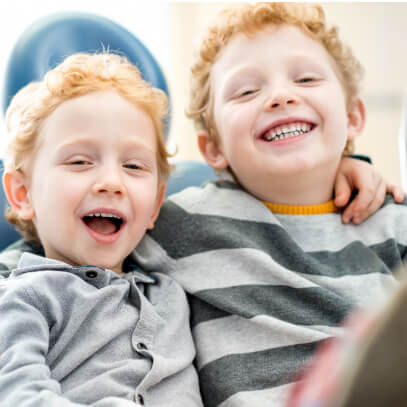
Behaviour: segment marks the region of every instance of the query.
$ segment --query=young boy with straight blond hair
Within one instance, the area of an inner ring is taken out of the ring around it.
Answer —
[[[136,266],[132,251],[147,230],[153,228],[161,206],[170,169],[163,140],[163,122],[167,114],[167,99],[164,93],[143,81],[139,71],[122,56],[106,54],[74,54],[48,73],[43,81],[29,84],[14,97],[7,113],[7,124],[11,139],[7,153],[3,183],[11,208],[8,216],[27,240],[42,245],[45,257],[25,252],[8,279],[0,280],[0,405],[5,406],[110,406],[202,406],[196,372],[192,364],[195,352],[189,325],[189,309],[183,289],[167,276],[157,273],[145,274]]]
[[[320,342],[342,334],[341,322],[355,307],[381,301],[398,284],[392,270],[403,263],[407,249],[407,208],[388,197],[382,207],[360,226],[344,223],[333,199],[336,173],[343,155],[352,152],[354,139],[362,131],[365,120],[365,107],[359,96],[361,66],[350,50],[339,38],[337,28],[327,25],[321,6],[311,4],[257,3],[226,9],[206,32],[193,68],[189,114],[197,123],[199,148],[208,163],[220,173],[221,179],[200,188],[190,188],[173,196],[164,204],[155,228],[147,234],[136,249],[137,259],[146,269],[167,272],[183,286],[189,295],[201,390],[206,407],[283,405],[299,370],[305,365]]]

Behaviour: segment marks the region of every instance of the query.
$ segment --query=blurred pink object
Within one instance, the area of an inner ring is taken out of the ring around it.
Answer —
[[[354,356],[358,349],[358,346],[369,333],[376,318],[376,314],[364,312],[360,312],[353,314],[344,322],[345,333],[343,337],[327,339],[318,349],[311,363],[300,375],[299,380],[295,385],[288,401],[287,407],[330,407],[334,405],[342,389],[343,380],[347,371],[353,367]]]

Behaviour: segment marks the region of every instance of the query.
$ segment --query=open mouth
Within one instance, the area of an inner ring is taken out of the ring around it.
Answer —
[[[270,129],[263,134],[261,138],[266,141],[271,142],[291,138],[299,136],[307,133],[311,131],[316,127],[314,124],[306,122],[295,122],[276,126]]]
[[[105,235],[109,235],[117,233],[121,229],[124,224],[124,220],[119,216],[115,214],[109,213],[105,213],[102,212],[98,213],[94,213],[83,216],[82,220],[88,228],[97,233]]]

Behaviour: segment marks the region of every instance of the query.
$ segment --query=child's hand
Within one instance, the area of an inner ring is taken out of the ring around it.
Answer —
[[[400,187],[392,184],[388,184],[375,168],[371,165],[363,161],[352,158],[342,158],[335,183],[335,205],[338,207],[344,207],[349,204],[343,212],[342,220],[345,224],[351,221],[356,224],[360,224],[368,217],[380,208],[384,201],[387,192],[393,195],[395,202],[400,203],[404,200],[404,194]],[[355,188],[359,191],[356,197],[349,203],[352,193]]]

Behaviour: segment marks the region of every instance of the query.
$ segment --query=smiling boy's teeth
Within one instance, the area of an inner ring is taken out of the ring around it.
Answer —
[[[266,141],[273,141],[280,140],[301,135],[310,131],[312,126],[308,123],[302,122],[297,122],[289,124],[278,126],[270,130],[263,136]]]
[[[87,215],[87,216],[104,217],[108,217],[112,218],[121,219],[119,216],[109,213],[95,213],[93,214]]]

